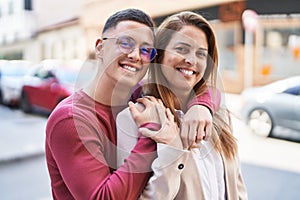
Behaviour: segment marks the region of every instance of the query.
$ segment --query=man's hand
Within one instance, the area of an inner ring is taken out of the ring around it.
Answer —
[[[208,108],[204,106],[200,105],[193,105],[187,112],[184,116],[182,120],[181,129],[180,133],[183,146],[184,149],[189,149],[197,146],[201,141],[202,140],[208,140],[211,135],[212,123],[212,116]]]

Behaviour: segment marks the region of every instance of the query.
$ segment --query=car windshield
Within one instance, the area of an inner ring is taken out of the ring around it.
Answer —
[[[75,84],[75,83],[77,79],[78,73],[79,73],[78,70],[70,69],[62,69],[57,72],[57,78],[62,82],[71,84]]]
[[[298,86],[289,88],[283,92],[285,93],[293,95],[300,95],[300,82]]]
[[[276,93],[281,93],[290,88],[300,85],[300,76],[294,76],[296,77],[287,78],[289,79],[280,80],[265,86],[263,87],[270,91],[272,91]]]

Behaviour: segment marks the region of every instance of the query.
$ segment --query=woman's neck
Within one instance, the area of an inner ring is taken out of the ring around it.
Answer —
[[[183,110],[181,111],[185,112],[187,111],[187,107],[190,97],[190,95],[185,93],[186,92],[179,93],[179,91],[176,95],[176,96],[174,104],[175,102],[175,108],[179,110]]]

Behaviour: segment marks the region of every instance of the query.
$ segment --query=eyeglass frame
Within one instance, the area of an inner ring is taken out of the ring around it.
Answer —
[[[133,52],[136,48],[136,43],[134,39],[128,36],[122,36],[118,37],[106,37],[102,38],[102,40],[115,39],[117,40],[116,44],[118,45],[121,52],[125,54],[129,54]],[[149,56],[149,60],[147,57],[146,60],[148,62],[150,62],[154,60],[154,59],[157,55],[157,51],[155,47],[149,47],[151,48],[151,52],[147,54],[143,53],[145,51],[142,51],[148,48],[143,47],[139,47],[139,52],[142,58],[146,58],[145,57],[145,56]],[[133,42],[134,45],[131,45],[132,47],[127,48],[121,45],[123,44],[120,41],[121,38],[125,38],[128,39]],[[153,51],[154,49],[154,53]],[[146,59],[142,59],[144,60]]]

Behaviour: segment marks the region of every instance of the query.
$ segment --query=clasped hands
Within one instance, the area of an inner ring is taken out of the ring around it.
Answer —
[[[146,96],[137,100],[138,104],[135,104],[129,101],[129,109],[134,120],[139,128],[139,132],[143,135],[150,138],[159,143],[167,144],[178,148],[187,149],[198,147],[202,140],[208,140],[211,134],[212,122],[212,118],[211,114],[208,109],[204,106],[199,105],[195,105],[190,108],[181,119],[180,128],[175,121],[174,116],[168,107],[167,109],[163,104],[161,100],[150,96]],[[158,130],[151,130],[147,128],[141,126],[146,123],[154,123],[159,124],[161,128]]]

